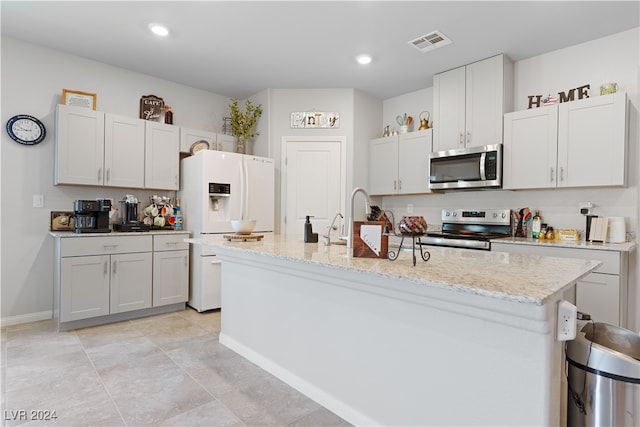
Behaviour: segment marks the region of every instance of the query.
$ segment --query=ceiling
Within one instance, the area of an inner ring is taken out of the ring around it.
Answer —
[[[8,36],[230,97],[245,98],[267,88],[356,88],[383,100],[431,86],[433,74],[503,52],[517,61],[640,26],[640,1],[406,1],[105,1],[11,1],[1,0],[1,34]],[[437,29],[454,43],[427,53],[421,53],[407,42]],[[147,28],[150,22],[160,22],[169,27],[171,35],[163,39],[151,34]],[[374,56],[371,64],[363,66],[355,62],[355,57],[363,52]]]

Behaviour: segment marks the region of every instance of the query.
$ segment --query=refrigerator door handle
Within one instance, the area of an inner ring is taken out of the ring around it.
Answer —
[[[244,185],[245,196],[243,212],[243,219],[249,219],[249,205],[250,196],[249,173],[249,169],[247,164],[243,158],[244,176],[244,180],[243,187]]]
[[[244,178],[244,162],[245,161],[241,160],[240,165],[240,219],[244,220],[245,219],[245,200],[246,186]]]

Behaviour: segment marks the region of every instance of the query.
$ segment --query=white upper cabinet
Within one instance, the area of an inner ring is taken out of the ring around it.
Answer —
[[[429,175],[429,156],[432,146],[432,129],[419,131],[375,139],[370,141],[369,188],[369,194],[376,195],[411,194],[429,193],[428,183]]]
[[[503,168],[503,188],[508,189],[543,188],[556,187],[558,105],[526,110],[505,114],[504,125]]]
[[[504,113],[513,110],[513,63],[504,55],[498,55],[487,59],[435,75],[434,84],[433,151],[441,151],[451,149],[502,143],[503,117]]]
[[[57,122],[55,144],[55,171],[54,184],[104,185],[104,113],[84,108],[62,105],[58,105],[56,112]]]
[[[398,135],[392,136],[378,138],[370,141],[369,152],[369,193],[373,195],[387,195],[397,193],[398,165]]]
[[[505,114],[504,139],[503,189],[522,189],[566,187],[626,186],[626,152],[627,148],[626,127],[626,109],[627,101],[625,92],[602,96]]]
[[[193,144],[200,141],[206,141],[209,145],[209,149],[213,150],[217,150],[217,137],[216,133],[186,128],[180,128],[180,153],[190,153],[190,150]]]
[[[568,187],[585,186],[626,186],[626,152],[627,148],[626,127],[626,112],[627,100],[625,92],[610,95],[602,96],[560,104],[558,111],[558,163],[559,175],[558,186]]]
[[[162,123],[146,121],[145,146],[145,188],[172,190],[178,190],[179,186],[179,160],[180,140],[179,127]]]
[[[78,107],[58,105],[55,145],[55,184],[65,184],[174,190],[178,190],[179,147],[180,143],[179,127],[133,118],[125,117]]]
[[[106,113],[105,118],[104,145],[104,170],[104,186],[144,188],[145,133],[145,120],[113,115]]]

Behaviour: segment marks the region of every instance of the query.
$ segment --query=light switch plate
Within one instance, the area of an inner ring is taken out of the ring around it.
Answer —
[[[34,208],[43,208],[44,206],[44,196],[42,195],[33,195],[33,200],[32,204]]]

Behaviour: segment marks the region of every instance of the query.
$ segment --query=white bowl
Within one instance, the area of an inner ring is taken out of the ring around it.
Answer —
[[[251,233],[255,227],[256,220],[231,220],[231,226],[236,234],[247,235]]]

